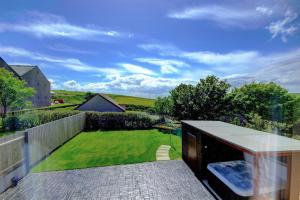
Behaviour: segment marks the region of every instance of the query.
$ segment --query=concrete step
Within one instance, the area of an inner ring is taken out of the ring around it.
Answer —
[[[156,156],[156,160],[170,160],[169,153],[169,149],[170,151],[171,146],[166,145],[162,145],[157,149]]]

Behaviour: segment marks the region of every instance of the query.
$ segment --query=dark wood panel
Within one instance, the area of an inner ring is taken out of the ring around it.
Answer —
[[[188,160],[190,167],[194,170],[192,171],[196,171],[197,167],[197,140],[196,136],[193,135],[189,133],[187,133],[188,139]]]

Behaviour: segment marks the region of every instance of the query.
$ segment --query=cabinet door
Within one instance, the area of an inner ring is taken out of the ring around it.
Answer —
[[[191,168],[195,173],[197,171],[195,171],[197,167],[197,143],[196,136],[193,135],[189,133],[187,133],[188,137],[188,161]]]

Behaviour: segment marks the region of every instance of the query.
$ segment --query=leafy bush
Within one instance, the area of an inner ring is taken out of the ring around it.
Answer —
[[[265,120],[260,116],[258,114],[252,113],[248,115],[249,120],[247,124],[246,123],[246,127],[262,131],[270,132],[271,133],[275,133],[279,135],[282,135],[290,137],[292,136],[292,125],[280,122]]]
[[[87,112],[86,117],[86,129],[89,130],[105,130],[136,129],[148,129],[152,128],[152,126],[160,122],[162,120],[158,117],[154,116],[144,113],[140,112],[133,112],[117,113],[107,112],[103,113],[97,112]]]
[[[231,105],[231,111],[238,113],[242,115],[246,115],[250,113],[255,113],[259,115],[262,119],[270,121],[275,121],[280,123],[284,123],[293,124],[297,119],[296,110],[299,105],[299,99],[288,93],[288,91],[277,84],[273,83],[260,83],[252,82],[254,83],[246,84],[239,88],[234,89],[231,93],[228,94],[228,98]]]
[[[4,121],[4,126],[6,130],[10,130],[13,131],[17,130],[21,130],[34,127],[43,124],[53,121],[70,116],[79,113],[79,111],[60,112],[50,111],[31,111],[33,112],[28,112],[21,114],[17,116],[11,116],[7,117]]]
[[[172,114],[173,107],[173,103],[171,97],[169,96],[165,97],[158,97],[155,102],[154,108],[156,113],[162,116],[171,116]]]

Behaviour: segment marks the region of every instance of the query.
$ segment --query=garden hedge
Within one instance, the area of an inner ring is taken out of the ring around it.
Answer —
[[[15,116],[11,115],[7,117],[4,121],[4,126],[6,130],[14,131],[17,130],[23,130],[29,128],[30,128],[43,124],[63,118],[79,113],[79,111],[66,111],[62,112],[54,111],[31,111]]]
[[[115,113],[105,112],[107,113],[93,112],[87,112],[86,115],[86,129],[89,130],[119,130],[124,129],[128,130],[133,129],[148,129],[152,128],[154,124],[160,123],[162,119],[159,118],[159,117],[140,112],[133,112]]]

